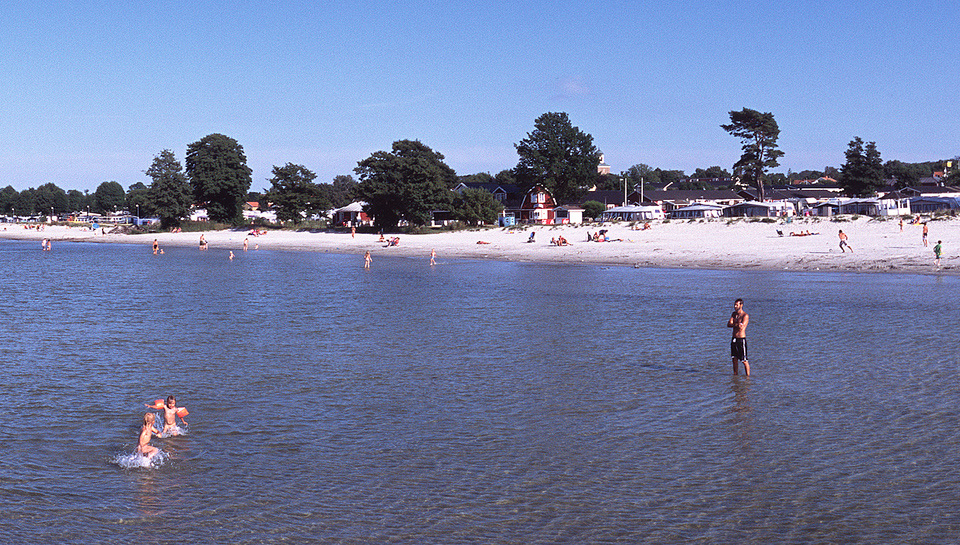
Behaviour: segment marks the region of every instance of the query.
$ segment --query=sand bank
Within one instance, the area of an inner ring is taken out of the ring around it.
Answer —
[[[361,267],[364,253],[369,250],[373,256],[402,256],[429,260],[430,250],[436,250],[439,259],[490,259],[529,262],[589,263],[647,267],[821,271],[935,272],[933,248],[938,239],[944,241],[941,273],[960,273],[960,220],[948,219],[929,222],[929,246],[923,247],[920,225],[905,224],[901,233],[898,221],[862,218],[852,221],[834,221],[819,218],[797,220],[790,224],[753,221],[707,220],[656,222],[646,231],[632,230],[628,224],[614,224],[574,226],[531,226],[512,229],[500,228],[400,236],[400,245],[388,248],[375,234],[340,232],[272,231],[256,238],[243,229],[205,232],[210,252],[242,252],[243,240],[248,239],[250,248],[355,254]],[[38,240],[49,237],[55,246],[67,241],[141,244],[147,252],[156,237],[162,247],[197,247],[200,233],[165,233],[154,235],[102,234],[78,227],[47,226],[42,232],[8,224],[0,232],[0,238]],[[586,242],[587,233],[607,228],[610,242]],[[840,228],[847,233],[854,253],[840,251],[838,236]],[[571,245],[559,247],[550,244],[550,239],[562,235]],[[790,232],[813,232],[810,236],[790,236]],[[536,232],[536,242],[528,243],[529,233]]]

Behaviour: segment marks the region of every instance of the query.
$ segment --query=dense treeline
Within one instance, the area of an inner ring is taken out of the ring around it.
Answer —
[[[150,186],[138,181],[125,189],[116,181],[102,182],[94,192],[63,189],[51,183],[17,192],[11,185],[0,190],[0,214],[9,216],[64,215],[87,212],[101,214],[123,211],[143,217],[159,217],[164,228],[179,225],[194,207],[205,207],[211,220],[237,224],[242,220],[243,202],[258,202],[261,210],[273,210],[280,221],[297,224],[308,217],[323,216],[326,211],[362,199],[380,228],[393,228],[400,224],[425,225],[436,210],[448,211],[453,218],[469,225],[494,222],[502,207],[487,190],[450,191],[461,183],[484,183],[518,186],[522,191],[539,184],[553,193],[561,203],[576,202],[588,188],[622,189],[626,183],[629,187],[715,188],[717,180],[731,180],[731,187],[741,182],[777,185],[827,178],[837,181],[849,196],[872,194],[893,180],[897,188],[912,186],[946,167],[946,161],[906,163],[896,160],[882,162],[875,143],[855,137],[848,149],[844,166],[784,173],[766,173],[782,154],[775,145],[779,130],[771,114],[746,109],[731,113],[731,124],[721,126],[742,140],[744,155],[730,171],[720,166],[700,167],[688,176],[684,171],[655,168],[639,162],[619,175],[597,173],[602,156],[591,136],[572,125],[566,113],[545,113],[534,122],[534,130],[516,145],[518,164],[495,175],[484,173],[459,176],[445,163],[443,155],[416,140],[395,141],[390,151],[379,151],[360,161],[354,170],[359,180],[350,175],[339,175],[330,183],[317,183],[315,174],[301,164],[274,166],[270,186],[261,193],[250,191],[251,175],[242,146],[236,140],[221,134],[211,134],[188,146],[183,167],[171,150],[162,150],[144,172],[151,180]],[[954,165],[946,184],[960,186],[960,169]]]

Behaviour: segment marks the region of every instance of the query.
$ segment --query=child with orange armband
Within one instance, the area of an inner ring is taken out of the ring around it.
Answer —
[[[188,425],[184,417],[190,414],[185,407],[176,407],[176,399],[174,395],[169,395],[165,402],[161,399],[155,400],[154,405],[146,404],[147,407],[155,409],[162,409],[164,413],[164,426],[160,433],[164,436],[180,435],[182,431],[175,421],[178,416],[185,427]]]

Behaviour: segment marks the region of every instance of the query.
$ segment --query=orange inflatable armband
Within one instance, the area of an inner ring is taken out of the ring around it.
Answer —
[[[177,409],[177,415],[181,418],[185,417],[185,416],[189,415],[189,413],[186,408],[181,407]]]
[[[154,403],[155,404],[151,405],[147,404],[146,406],[153,409],[163,409],[165,406],[164,401],[161,399],[157,399]]]

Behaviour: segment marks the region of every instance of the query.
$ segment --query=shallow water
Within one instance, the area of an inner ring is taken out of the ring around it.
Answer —
[[[255,251],[227,260],[225,251],[176,248],[154,257],[145,245],[61,244],[43,253],[32,243],[0,242],[3,300],[6,426],[0,432],[0,537],[6,542],[56,543],[123,542],[535,543],[636,542],[956,542],[960,537],[958,450],[958,279],[934,276],[691,271],[459,261],[395,259],[379,254],[368,272],[361,256]],[[171,393],[190,411],[188,435],[152,441],[168,455],[158,467],[125,469],[117,458],[133,452],[145,404]],[[746,299],[753,377],[731,376],[726,323],[734,297]]]

